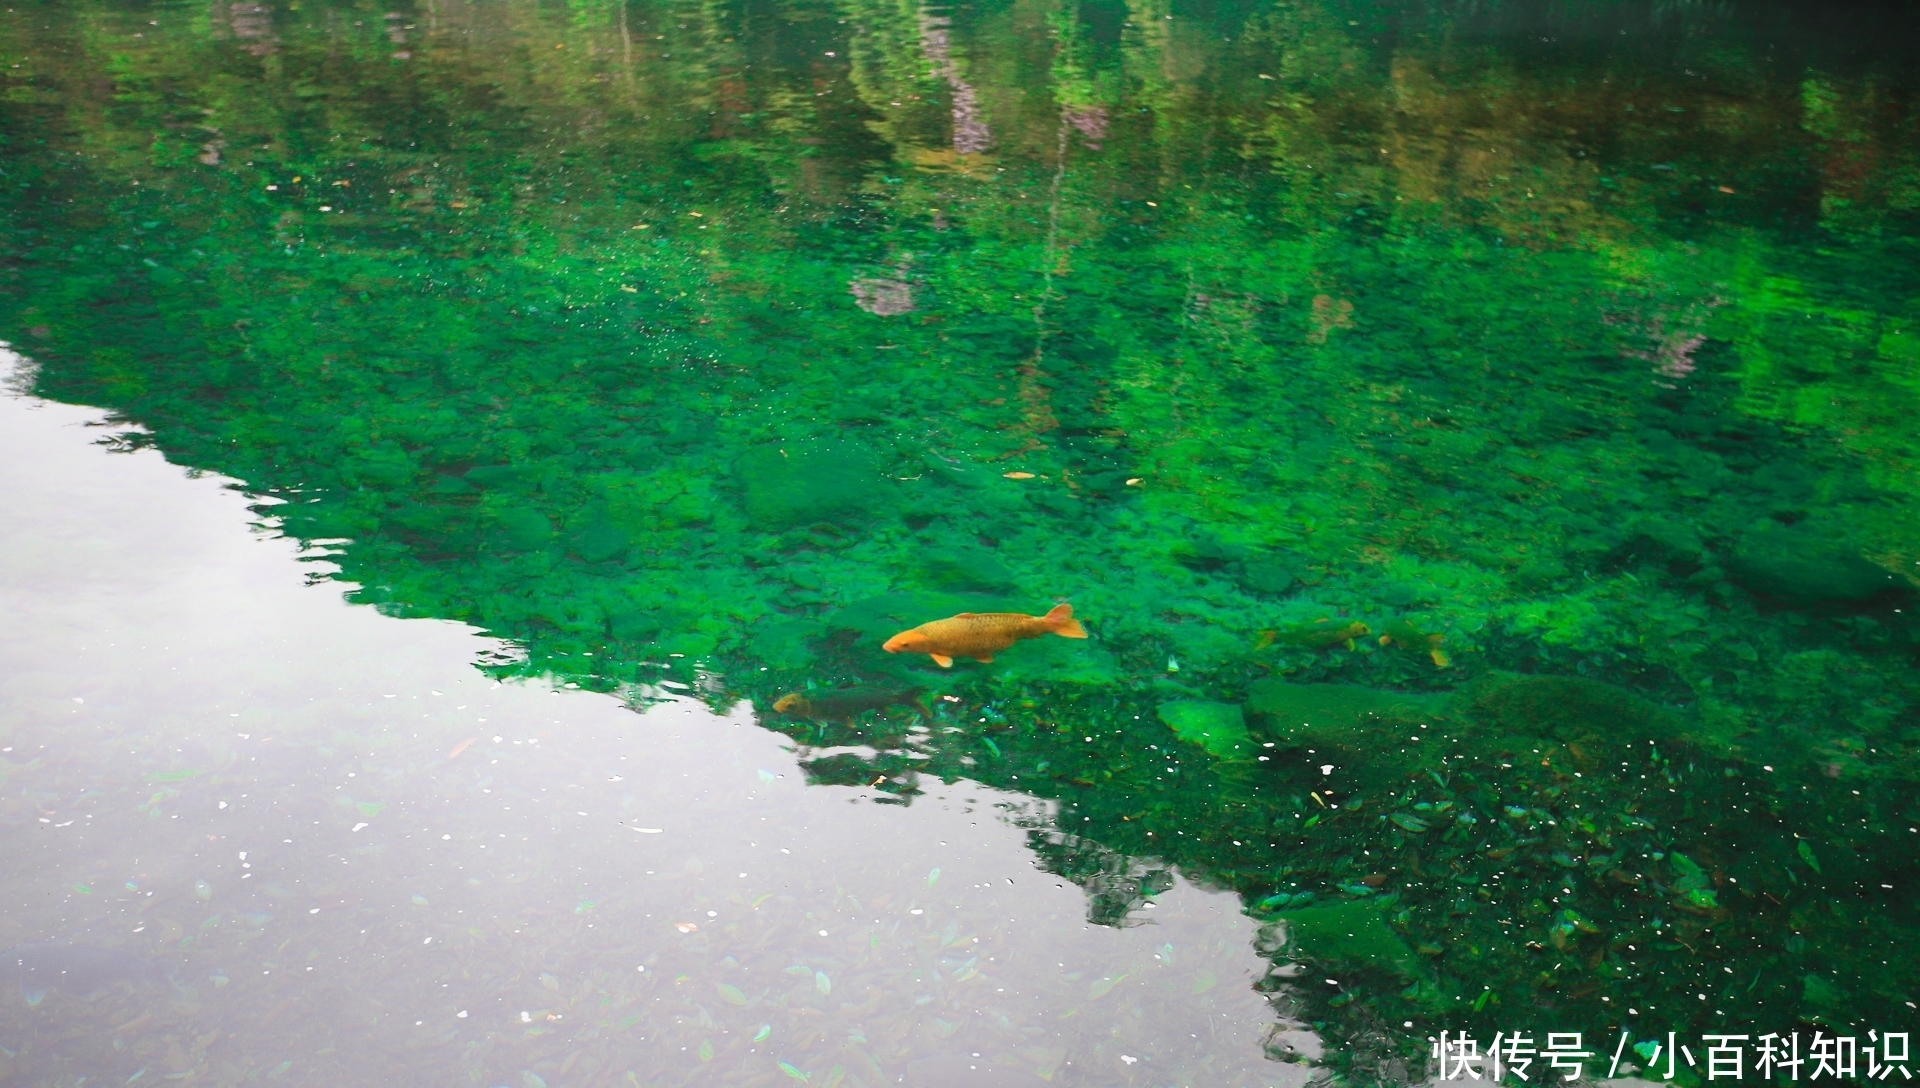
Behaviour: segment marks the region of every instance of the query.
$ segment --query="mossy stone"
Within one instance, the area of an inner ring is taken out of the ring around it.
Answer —
[[[1269,679],[1252,683],[1245,706],[1262,720],[1270,734],[1292,743],[1323,743],[1353,746],[1365,744],[1402,723],[1434,717],[1444,710],[1445,701],[1442,697],[1416,695],[1341,684],[1299,684]]]
[[[1384,970],[1409,979],[1420,974],[1418,956],[1385,921],[1381,908],[1370,903],[1352,901],[1332,903],[1284,912],[1278,916],[1287,928],[1286,946],[1297,956],[1328,967],[1339,965]]]
[[[1099,686],[1116,683],[1119,678],[1119,667],[1112,654],[1095,639],[1070,639],[1049,635],[1038,638],[1022,640],[998,656],[993,664],[986,666],[998,680],[1010,683],[1026,682]]]
[[[785,448],[763,447],[744,454],[737,463],[747,516],[757,528],[775,530],[845,518],[867,512],[883,497],[877,471],[863,451],[844,446],[794,446]]]
[[[595,563],[611,561],[623,557],[630,548],[631,540],[628,533],[606,519],[602,511],[574,531],[568,543],[570,550],[582,560]]]
[[[483,489],[496,489],[522,487],[527,483],[527,475],[521,467],[510,465],[484,465],[471,468],[461,477],[468,485]]]
[[[533,551],[545,547],[553,537],[553,525],[541,511],[531,506],[514,506],[496,511],[492,517],[497,530],[496,545],[506,551]]]
[[[1182,565],[1197,571],[1216,571],[1238,562],[1247,556],[1247,550],[1244,546],[1224,543],[1210,537],[1202,536],[1177,543],[1171,550],[1171,556]]]
[[[931,588],[948,590],[1003,591],[1013,587],[1014,572],[994,554],[982,548],[954,547],[926,552],[920,558],[920,572],[923,582]]]
[[[1679,717],[1625,690],[1587,678],[1559,676],[1532,676],[1502,673],[1481,678],[1455,698],[1454,708],[1498,732],[1548,738],[1563,742],[1608,738],[1630,742],[1672,737],[1682,730]]]
[[[1234,579],[1241,587],[1251,592],[1269,596],[1277,596],[1285,593],[1295,585],[1296,577],[1289,565],[1279,560],[1264,557],[1246,560]]]
[[[822,625],[812,620],[795,617],[776,617],[758,624],[752,635],[752,644],[756,654],[771,667],[781,669],[798,669],[808,667],[816,657],[811,642],[825,632]]]
[[[1247,729],[1242,708],[1237,704],[1191,700],[1180,700],[1161,704],[1157,711],[1159,717],[1181,740],[1200,746],[1216,757],[1224,759],[1247,759],[1253,756],[1257,747]]]
[[[1196,623],[1170,625],[1169,633],[1177,660],[1186,668],[1203,672],[1220,668],[1250,652],[1250,642],[1243,635],[1212,624]]]
[[[1863,604],[1881,595],[1906,588],[1906,584],[1890,572],[1864,559],[1857,550],[1845,543],[1808,528],[1766,528],[1745,535],[1726,564],[1732,579],[1753,593],[1785,605],[1842,607]]]

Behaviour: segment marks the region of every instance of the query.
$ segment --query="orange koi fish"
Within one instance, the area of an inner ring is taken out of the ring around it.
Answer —
[[[1085,639],[1089,636],[1080,623],[1072,617],[1072,607],[1067,604],[1058,604],[1043,616],[1009,613],[962,613],[950,618],[930,622],[900,633],[887,640],[883,647],[889,653],[926,653],[943,668],[949,668],[956,657],[970,657],[983,663],[990,663],[996,654],[1023,639],[1040,637],[1049,633],[1069,638]]]

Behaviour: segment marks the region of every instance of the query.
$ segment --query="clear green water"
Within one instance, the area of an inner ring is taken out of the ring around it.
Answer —
[[[269,525],[327,555],[354,600],[392,616],[462,620],[505,640],[485,671],[613,694],[634,708],[694,696],[789,740],[813,792],[923,810],[963,779],[1030,802],[1025,845],[1102,927],[1140,922],[1174,878],[1237,897],[1274,1024],[1313,1030],[1345,1077],[1417,1078],[1435,1032],[1581,1031],[1600,1049],[1620,1034],[1904,1030],[1913,1018],[1920,474],[1920,120],[1911,11],[1802,5],[815,5],[473,4],[382,10],[304,1],[281,5],[38,5],[6,13],[0,333],[39,365],[34,391],[140,425],[109,441],[239,481]],[[881,653],[889,634],[957,611],[1041,611],[1068,600],[1094,637],[1022,641],[987,666]],[[632,1043],[639,1083],[777,1083],[764,1053],[721,1067]],[[1137,1063],[1059,1067],[1020,1059],[1069,1083],[1161,1083]],[[901,1067],[837,1063],[846,1084],[906,1076]],[[845,712],[776,712],[789,693]],[[1078,1009],[1036,1001],[1033,1023]]]

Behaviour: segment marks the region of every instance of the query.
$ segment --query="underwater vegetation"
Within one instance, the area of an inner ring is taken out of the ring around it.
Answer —
[[[1918,602],[1920,105],[1901,33],[1749,18],[1741,10],[1596,4],[1562,40],[1476,8],[990,6],[938,15],[894,5],[549,8],[503,0],[361,25],[333,5],[165,10],[187,29],[148,34],[141,10],[102,1],[0,25],[7,56],[0,333],[39,363],[38,393],[113,408],[127,425],[106,440],[244,481],[266,525],[310,544],[317,572],[389,614],[463,619],[524,647],[497,675],[546,676],[641,703],[691,689],[717,708],[749,699],[821,784],[871,785],[894,804],[962,776],[1056,803],[1028,832],[1038,865],[1086,888],[1093,921],[1129,925],[1176,872],[1236,895],[1261,920],[1277,1013],[1321,1028],[1369,1076],[1406,1074],[1432,1031],[1885,1028],[1910,1017],[1920,811]],[[1057,601],[1086,638],[933,635],[889,654],[900,634]],[[1295,963],[1337,966],[1340,988],[1295,982]]]

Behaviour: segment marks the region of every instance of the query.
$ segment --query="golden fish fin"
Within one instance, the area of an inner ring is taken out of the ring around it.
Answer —
[[[1048,629],[1062,637],[1084,639],[1089,637],[1083,626],[1073,618],[1071,605],[1063,603],[1055,606],[1042,618]]]
[[[991,663],[994,659],[993,655],[989,653],[985,655],[976,655],[975,660],[983,664]]]
[[[937,654],[929,654],[933,661],[943,668],[951,668],[953,663],[953,659],[947,655]]]
[[[953,618],[975,618],[983,614],[969,612],[962,612],[956,614]]]

